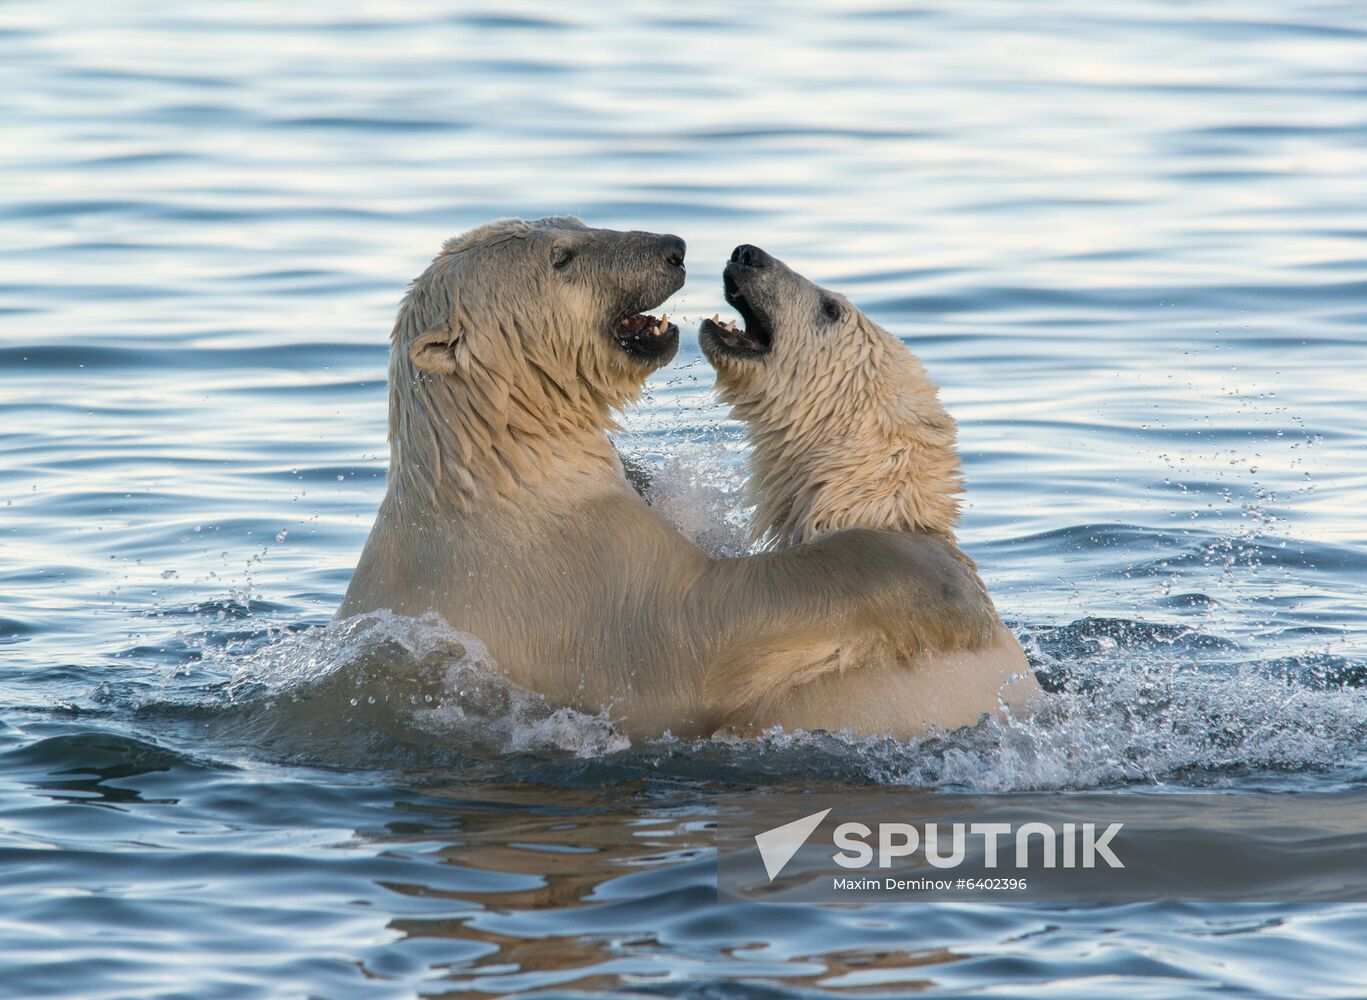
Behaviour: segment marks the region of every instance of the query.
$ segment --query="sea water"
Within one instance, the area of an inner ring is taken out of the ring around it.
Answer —
[[[769,907],[716,902],[710,822],[716,794],[882,787],[1000,793],[1059,790],[1348,792],[1367,779],[1367,471],[1367,8],[1355,3],[868,3],[821,4],[218,4],[15,2],[0,8],[0,976],[4,996],[400,996],[615,991],[636,996],[995,995],[1001,996],[1356,995],[1367,978],[1362,906],[927,904]],[[402,291],[448,236],[493,217],[567,212],[598,226],[674,232],[689,240],[688,284],[667,308],[684,330],[681,352],[623,421],[619,447],[654,471],[656,506],[710,552],[744,551],[743,436],[718,405],[693,337],[698,319],[724,309],[719,274],[733,244],[752,241],[851,298],[922,357],[958,424],[968,490],[961,539],[1052,693],[1042,714],[908,742],[774,731],[759,739],[628,741],[611,714],[564,710],[506,682],[478,639],[433,616],[331,622],[385,487],[387,335]]]

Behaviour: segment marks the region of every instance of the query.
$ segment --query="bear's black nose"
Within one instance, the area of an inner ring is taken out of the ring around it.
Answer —
[[[684,240],[671,234],[661,237],[665,259],[670,266],[683,267],[686,251],[686,244]]]
[[[770,256],[760,248],[747,244],[742,244],[735,248],[731,256],[731,261],[748,267],[763,268],[771,262]]]

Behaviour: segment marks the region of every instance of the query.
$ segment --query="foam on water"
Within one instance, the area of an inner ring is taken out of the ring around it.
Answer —
[[[512,752],[562,751],[583,756],[607,753],[629,746],[604,711],[594,716],[550,704],[541,696],[515,685],[499,670],[478,638],[453,628],[433,612],[411,618],[383,610],[301,629],[282,627],[218,648],[205,648],[203,658],[179,671],[137,707],[145,715],[191,709],[223,726],[247,730],[258,743],[310,758],[354,761],[357,755],[393,740],[410,750],[403,759],[413,760],[412,748],[433,747],[432,761],[459,755],[494,758]]]
[[[722,734],[703,740],[658,739],[632,744],[613,724],[609,707],[590,713],[551,704],[508,680],[476,637],[456,630],[432,612],[417,619],[382,611],[215,648],[139,705],[141,715],[173,715],[188,708],[213,729],[248,734],[258,751],[328,763],[436,766],[457,759],[498,768],[504,775],[531,767],[543,780],[578,782],[588,761],[594,774],[751,783],[839,779],[874,784],[991,791],[1094,788],[1126,783],[1224,784],[1305,771],[1334,782],[1363,769],[1367,729],[1367,702],[1356,685],[1363,679],[1339,660],[1308,656],[1222,667],[1199,659],[1200,649],[1223,651],[1224,645],[1189,629],[1163,628],[1122,620],[1084,620],[1060,629],[1025,630],[1020,637],[1049,691],[1036,711],[984,719],[978,726],[907,740],[772,729],[756,740]]]

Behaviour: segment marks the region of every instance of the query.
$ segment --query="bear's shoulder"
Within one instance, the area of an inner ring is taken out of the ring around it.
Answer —
[[[868,529],[846,529],[791,550],[820,565],[819,572],[834,581],[843,581],[850,592],[855,616],[876,630],[896,638],[897,644],[921,650],[975,649],[990,642],[999,619],[973,560],[948,537],[932,533],[897,532]]]

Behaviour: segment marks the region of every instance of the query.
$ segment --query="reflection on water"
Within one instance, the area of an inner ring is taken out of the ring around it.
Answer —
[[[17,995],[484,995],[533,990],[696,996],[861,994],[1284,995],[1356,992],[1363,978],[1361,909],[1158,905],[1094,908],[964,905],[765,908],[715,902],[708,821],[716,791],[873,785],[998,790],[1070,787],[1341,789],[1362,783],[1367,732],[1362,372],[1367,361],[1367,12],[1358,4],[1043,3],[551,6],[293,5],[9,4],[0,10],[0,183],[0,727],[0,983]],[[685,328],[683,351],[626,419],[621,448],[656,471],[658,507],[711,551],[737,551],[745,524],[737,487],[744,442],[716,404],[687,324],[723,308],[718,275],[733,244],[753,241],[848,295],[921,354],[959,423],[969,490],[963,537],[1054,696],[1045,715],[907,743],[815,734],[630,745],[604,716],[563,712],[507,685],[460,624],[390,618],[329,626],[384,486],[386,337],[402,289],[450,234],[498,215],[568,212],[601,226],[677,231],[689,241],[689,282],[668,310]]]

